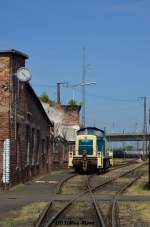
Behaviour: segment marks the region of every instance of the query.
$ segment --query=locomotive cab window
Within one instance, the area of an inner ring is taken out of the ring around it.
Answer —
[[[102,152],[103,154],[105,150],[105,141],[103,140],[97,140],[98,151]]]
[[[93,140],[80,140],[79,143],[79,155],[83,155],[85,153],[88,155],[92,155],[93,153]]]

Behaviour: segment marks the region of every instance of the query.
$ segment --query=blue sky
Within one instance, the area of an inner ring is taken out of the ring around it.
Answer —
[[[60,81],[66,81],[71,84],[75,84],[81,81],[82,75],[82,48],[86,46],[86,60],[87,66],[86,81],[96,81],[96,86],[91,86],[86,89],[86,120],[88,125],[95,125],[101,128],[105,128],[110,131],[134,131],[136,128],[136,122],[138,122],[137,130],[141,130],[143,126],[143,105],[142,101],[137,101],[137,97],[143,96],[147,96],[148,100],[148,108],[150,102],[149,98],[150,90],[150,29],[150,0],[41,0],[1,0],[0,9],[1,7],[0,20],[1,33],[0,40],[0,49],[2,50],[14,48],[23,51],[29,55],[27,66],[32,69],[33,77],[31,82],[38,95],[45,91],[48,93],[51,99],[56,99],[56,83]],[[64,87],[61,90],[63,103],[67,103],[72,97],[72,89]],[[75,98],[80,102],[81,100],[81,88],[76,88]]]

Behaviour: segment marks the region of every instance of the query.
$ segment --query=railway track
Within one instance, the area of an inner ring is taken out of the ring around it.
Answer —
[[[61,181],[60,182],[57,187],[56,192],[56,194],[60,194],[62,190],[62,188],[65,183],[66,182],[70,179],[78,175],[76,174],[78,173],[74,173],[68,176],[64,179]]]
[[[133,160],[125,161],[125,160],[120,163],[116,164],[112,167],[111,168],[111,169],[115,169],[120,168],[134,164],[138,162],[140,160],[137,158]]]
[[[37,222],[35,226],[36,227],[37,227],[46,226],[44,225],[46,220],[44,219],[47,219],[48,214],[50,209],[51,208],[53,203],[53,198],[48,204],[45,209],[44,209]],[[76,176],[78,174],[74,173],[66,177],[61,181],[60,182],[57,186],[55,194],[57,194],[61,193],[62,188],[65,183],[66,182],[70,179]]]
[[[121,194],[128,188],[136,181],[141,177],[142,177],[144,173],[142,173],[140,174],[133,179],[131,180],[126,184],[122,187],[121,188],[119,191],[117,191],[113,199],[111,207],[111,221],[112,227],[118,227],[120,226],[119,217],[119,209],[117,205],[117,200],[120,194]]]
[[[85,179],[83,179],[85,176],[86,175],[73,174],[71,175],[60,182],[57,187],[56,193],[58,194],[63,193],[61,194],[65,194],[63,186],[67,188],[68,189],[72,184],[71,193],[72,194],[77,193],[77,191],[75,191],[75,188],[72,188],[76,185],[73,185],[73,183],[78,185],[79,184],[80,184],[80,188],[82,188],[82,191],[84,187],[86,187],[85,183],[82,181],[85,181]],[[100,175],[102,176],[106,174],[106,173],[111,172],[118,169],[122,169],[123,167],[127,167],[131,165],[136,163],[136,160],[128,162],[123,162],[123,163],[112,167],[105,172]],[[76,179],[79,178],[82,177],[82,179],[77,179],[79,180]],[[65,184],[66,183],[68,184]]]
[[[96,211],[97,216],[99,221],[99,226],[104,227],[106,227],[103,213],[99,206],[97,201],[95,197],[92,189],[90,185],[90,181],[89,183],[90,178],[88,178],[87,181],[87,187],[91,196],[93,201],[93,205]]]
[[[55,201],[50,201],[50,202],[47,207],[42,214],[35,226],[38,227],[48,227],[53,226],[54,223],[60,218],[62,214],[67,213],[68,209],[77,201],[83,196],[88,195],[91,197],[94,210],[95,210],[98,221],[99,224],[95,226],[100,226],[104,227],[108,226],[106,221],[102,212],[99,206],[94,193],[98,190],[105,186],[105,185],[110,184],[116,180],[134,171],[142,166],[143,165],[139,165],[139,166],[132,168],[128,171],[122,173],[105,180],[104,182],[100,183],[95,186],[90,186],[90,181],[93,177],[93,175],[88,176],[86,182],[86,190],[84,187],[84,190],[79,193],[72,199],[69,202],[65,202],[64,206],[54,213],[51,213],[51,208],[54,202]],[[120,190],[115,193],[110,210],[111,210],[108,215],[111,220],[109,223],[112,223],[109,226],[118,227],[119,225],[118,221],[116,220],[118,216],[117,212],[116,214],[117,200],[118,196],[140,177],[140,175],[136,178],[135,178],[127,184],[124,185]],[[56,193],[60,193],[65,182],[66,182],[76,176],[76,174],[72,174],[72,175],[63,180],[59,185]],[[122,168],[121,166],[115,169]],[[111,217],[110,215],[111,212]]]
[[[136,172],[140,167],[138,168],[134,168],[136,169],[130,170],[132,171],[128,173],[123,176],[123,177],[125,176],[127,177],[129,173],[130,175],[129,180],[129,181],[121,185],[120,187],[115,193],[112,199],[110,207],[109,214],[107,215],[109,219],[109,226],[116,227],[120,227],[119,210],[118,202],[117,201],[119,196],[124,192],[133,184],[141,177],[142,177],[144,173],[145,172],[141,170],[140,173],[138,170],[136,174]],[[131,175],[132,177],[132,179],[130,179]]]
[[[105,181],[105,182],[90,189],[93,192],[95,192],[99,190],[99,189],[104,190],[102,189],[106,190],[105,189],[104,187],[110,185],[110,191],[112,188],[112,182],[117,182],[115,181],[123,177],[130,175],[134,178],[132,179],[120,186],[120,187],[115,193],[112,200],[109,211],[107,215],[107,218],[103,218],[105,225],[105,226],[120,227],[119,216],[119,208],[117,202],[117,200],[120,194],[121,194],[127,189],[144,174],[144,171],[140,172],[138,171],[144,164],[141,165],[130,170],[117,176],[112,178],[112,179]],[[137,170],[137,176],[135,173]],[[101,226],[103,226],[102,224]]]

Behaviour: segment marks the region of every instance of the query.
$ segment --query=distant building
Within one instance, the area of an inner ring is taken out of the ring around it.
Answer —
[[[7,51],[0,51],[0,182],[3,184],[14,184],[17,182],[23,182],[30,179],[38,174],[43,173],[48,171],[50,167],[50,148],[49,146],[50,134],[53,130],[53,125],[49,118],[48,118],[40,101],[29,83],[20,82],[17,78],[15,74],[18,68],[25,66],[25,61],[28,57],[27,55],[21,52],[14,50],[9,50]]]
[[[79,115],[81,107],[82,106],[75,105],[77,106],[65,105],[61,105],[57,103],[51,101],[48,103],[41,102],[49,118],[54,124],[54,133],[55,137],[60,136],[68,141],[73,142],[75,141],[76,133],[76,131],[80,129],[80,119]]]

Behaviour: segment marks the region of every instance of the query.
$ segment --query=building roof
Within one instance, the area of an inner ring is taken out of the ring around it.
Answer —
[[[104,130],[102,130],[96,127],[84,127],[80,129],[79,128],[78,132],[83,131],[87,129],[88,131],[88,129],[92,129],[96,131],[100,131],[100,132],[104,133]]]
[[[79,111],[81,107],[79,106],[73,106],[61,105],[57,103],[53,102],[46,103],[42,102],[41,102],[49,118],[54,124],[54,132],[55,136],[59,136],[65,138],[65,140],[70,141],[75,141],[76,132],[80,127],[80,125],[78,121],[74,122],[71,124],[69,123],[73,120],[70,119],[70,122],[68,119],[67,123],[65,123],[66,113],[68,117],[69,116],[72,114],[69,112],[68,114],[68,111],[75,111],[78,113],[77,111]]]
[[[30,58],[28,56],[28,55],[20,51],[13,49],[9,49],[11,50],[0,50],[0,54],[14,54],[19,55],[25,58],[26,59]]]
[[[29,83],[25,83],[25,85],[26,87],[35,99],[36,102],[39,107],[39,108],[41,111],[44,117],[47,121],[50,126],[54,126],[54,125],[50,120],[47,115],[40,101],[40,100],[36,94],[32,87]]]

